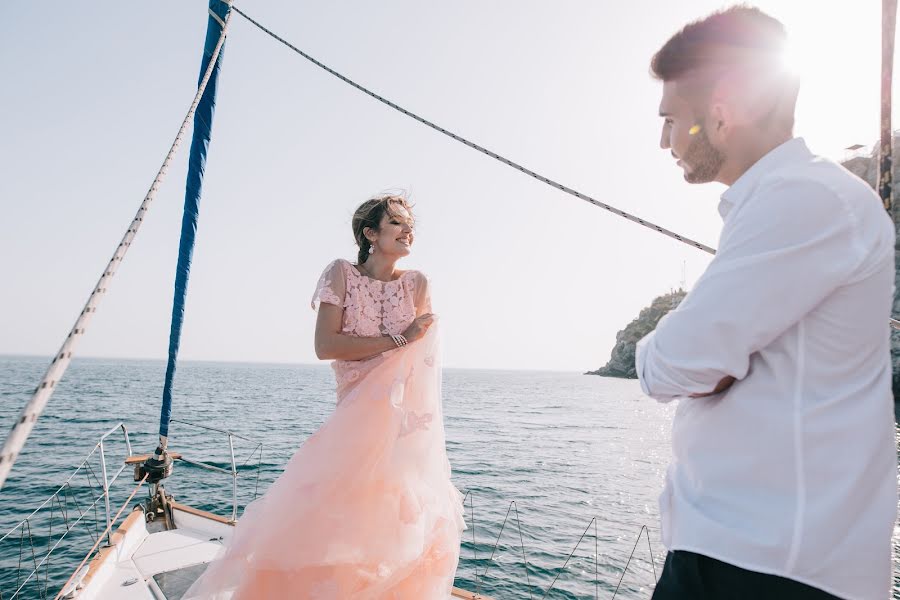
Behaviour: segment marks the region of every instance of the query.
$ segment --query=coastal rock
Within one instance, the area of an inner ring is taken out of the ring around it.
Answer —
[[[874,188],[876,183],[878,168],[877,144],[871,155],[861,155],[850,158],[842,162],[843,166],[862,179]],[[900,188],[900,157],[897,153],[900,136],[895,132],[893,142],[894,149],[893,178],[894,185],[892,197],[893,207],[893,217],[895,228],[895,236],[900,233]],[[892,386],[895,403],[900,399],[900,331],[892,328],[891,335],[891,353],[893,377],[893,382]],[[900,314],[900,247],[895,243],[895,258],[898,269],[895,273],[895,292],[892,309],[892,313],[895,317]]]
[[[624,329],[618,332],[616,338],[616,343],[612,351],[610,360],[606,365],[595,371],[590,371],[585,374],[623,378],[636,379],[635,360],[635,348],[638,341],[653,330],[663,316],[678,306],[687,293],[683,290],[678,290],[658,297],[652,301],[651,305],[643,309],[638,316]]]

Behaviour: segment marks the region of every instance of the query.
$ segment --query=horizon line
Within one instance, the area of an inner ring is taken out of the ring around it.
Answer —
[[[206,363],[286,366],[325,367],[330,367],[331,361],[321,361],[316,363],[264,360],[244,360],[179,358],[177,363]],[[539,372],[586,375],[585,371],[575,369],[569,370],[530,368],[472,367],[444,366],[444,370],[494,371],[517,372]],[[126,357],[115,357],[96,355],[76,355],[72,357],[73,361],[80,358],[98,360],[140,362],[157,362],[166,363],[168,358],[136,357],[132,356]],[[46,359],[49,364],[54,354],[11,353],[0,351],[0,358],[21,358]]]

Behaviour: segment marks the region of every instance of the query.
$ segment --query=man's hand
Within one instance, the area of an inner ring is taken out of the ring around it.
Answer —
[[[718,382],[714,390],[708,393],[693,394],[689,397],[693,398],[700,398],[707,397],[718,394],[726,390],[736,381],[734,377],[726,376]]]

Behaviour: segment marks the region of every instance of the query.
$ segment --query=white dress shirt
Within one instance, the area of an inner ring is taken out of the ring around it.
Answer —
[[[845,598],[883,600],[890,596],[892,566],[891,539],[897,506],[897,466],[889,352],[889,325],[894,277],[894,226],[871,187],[837,164],[813,155],[801,139],[792,139],[764,156],[722,195],[719,210],[724,222],[717,255],[682,303],[638,344],[636,366],[644,393],[660,401],[679,400],[673,424],[673,455],[660,501],[663,541],[670,550],[693,551],[754,571],[783,576]],[[689,396],[711,392],[726,375],[737,380],[726,392],[701,399]]]

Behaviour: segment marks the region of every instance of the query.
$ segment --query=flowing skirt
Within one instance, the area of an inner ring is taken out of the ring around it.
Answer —
[[[450,480],[450,468],[446,453],[441,400],[441,370],[437,327],[432,327],[422,339],[369,361],[342,362],[334,366],[339,373],[338,406],[326,423],[301,446],[263,497],[248,505],[224,551],[186,593],[183,599],[234,600],[289,598],[301,600],[425,600],[449,598],[458,561],[463,522],[461,496]]]

